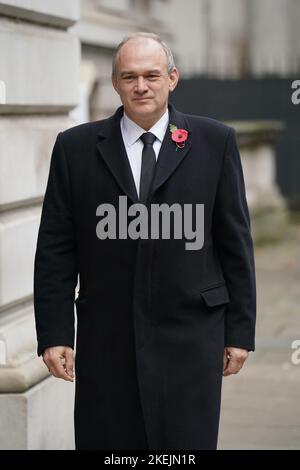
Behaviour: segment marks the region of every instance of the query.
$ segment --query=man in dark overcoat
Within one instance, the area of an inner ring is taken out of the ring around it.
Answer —
[[[53,376],[75,383],[75,449],[217,449],[222,378],[240,371],[250,351],[254,351],[256,297],[253,247],[242,167],[234,129],[215,120],[181,113],[168,101],[169,95],[176,87],[179,77],[170,49],[157,35],[138,32],[124,39],[117,49],[113,63],[112,83],[123,103],[110,118],[77,126],[58,134],[52,153],[49,176],[43,205],[35,258],[34,299],[38,351]],[[162,211],[160,218],[152,219],[152,207]],[[80,290],[76,298],[77,281]]]

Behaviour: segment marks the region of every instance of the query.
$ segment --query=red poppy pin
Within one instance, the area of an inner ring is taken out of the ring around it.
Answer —
[[[188,135],[188,131],[184,129],[178,129],[174,124],[170,124],[169,126],[171,134],[171,139],[175,142],[176,146],[176,150],[177,152],[178,148],[184,148]]]

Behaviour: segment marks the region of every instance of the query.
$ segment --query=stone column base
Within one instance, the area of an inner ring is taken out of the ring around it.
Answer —
[[[74,449],[73,411],[74,407],[74,383],[68,382],[51,377],[44,380],[23,393],[0,393],[0,450],[70,450]]]

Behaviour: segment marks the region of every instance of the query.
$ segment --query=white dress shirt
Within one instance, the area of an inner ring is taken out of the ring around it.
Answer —
[[[133,121],[124,113],[120,121],[121,131],[124,143],[137,191],[138,196],[139,195],[140,177],[141,171],[142,157],[143,143],[140,139],[141,135],[146,132],[152,132],[156,137],[156,139],[153,144],[153,148],[157,159],[165,133],[167,129],[169,120],[169,113],[168,108],[163,115],[153,126],[149,131],[145,130]]]

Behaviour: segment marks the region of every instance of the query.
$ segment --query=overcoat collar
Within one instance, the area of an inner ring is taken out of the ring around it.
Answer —
[[[119,106],[114,115],[101,123],[101,127],[98,133],[99,140],[97,144],[97,149],[114,177],[124,192],[134,203],[139,202],[133,176],[122,137],[120,126],[120,120],[123,114],[123,106]],[[169,122],[178,128],[182,128],[188,130],[188,138],[183,149],[177,148],[171,137],[171,133],[168,128],[164,137],[158,157],[155,172],[152,190],[152,196],[167,180],[186,156],[191,147],[191,132],[188,126],[187,120],[184,114],[176,110],[170,102],[168,105],[169,111]]]

